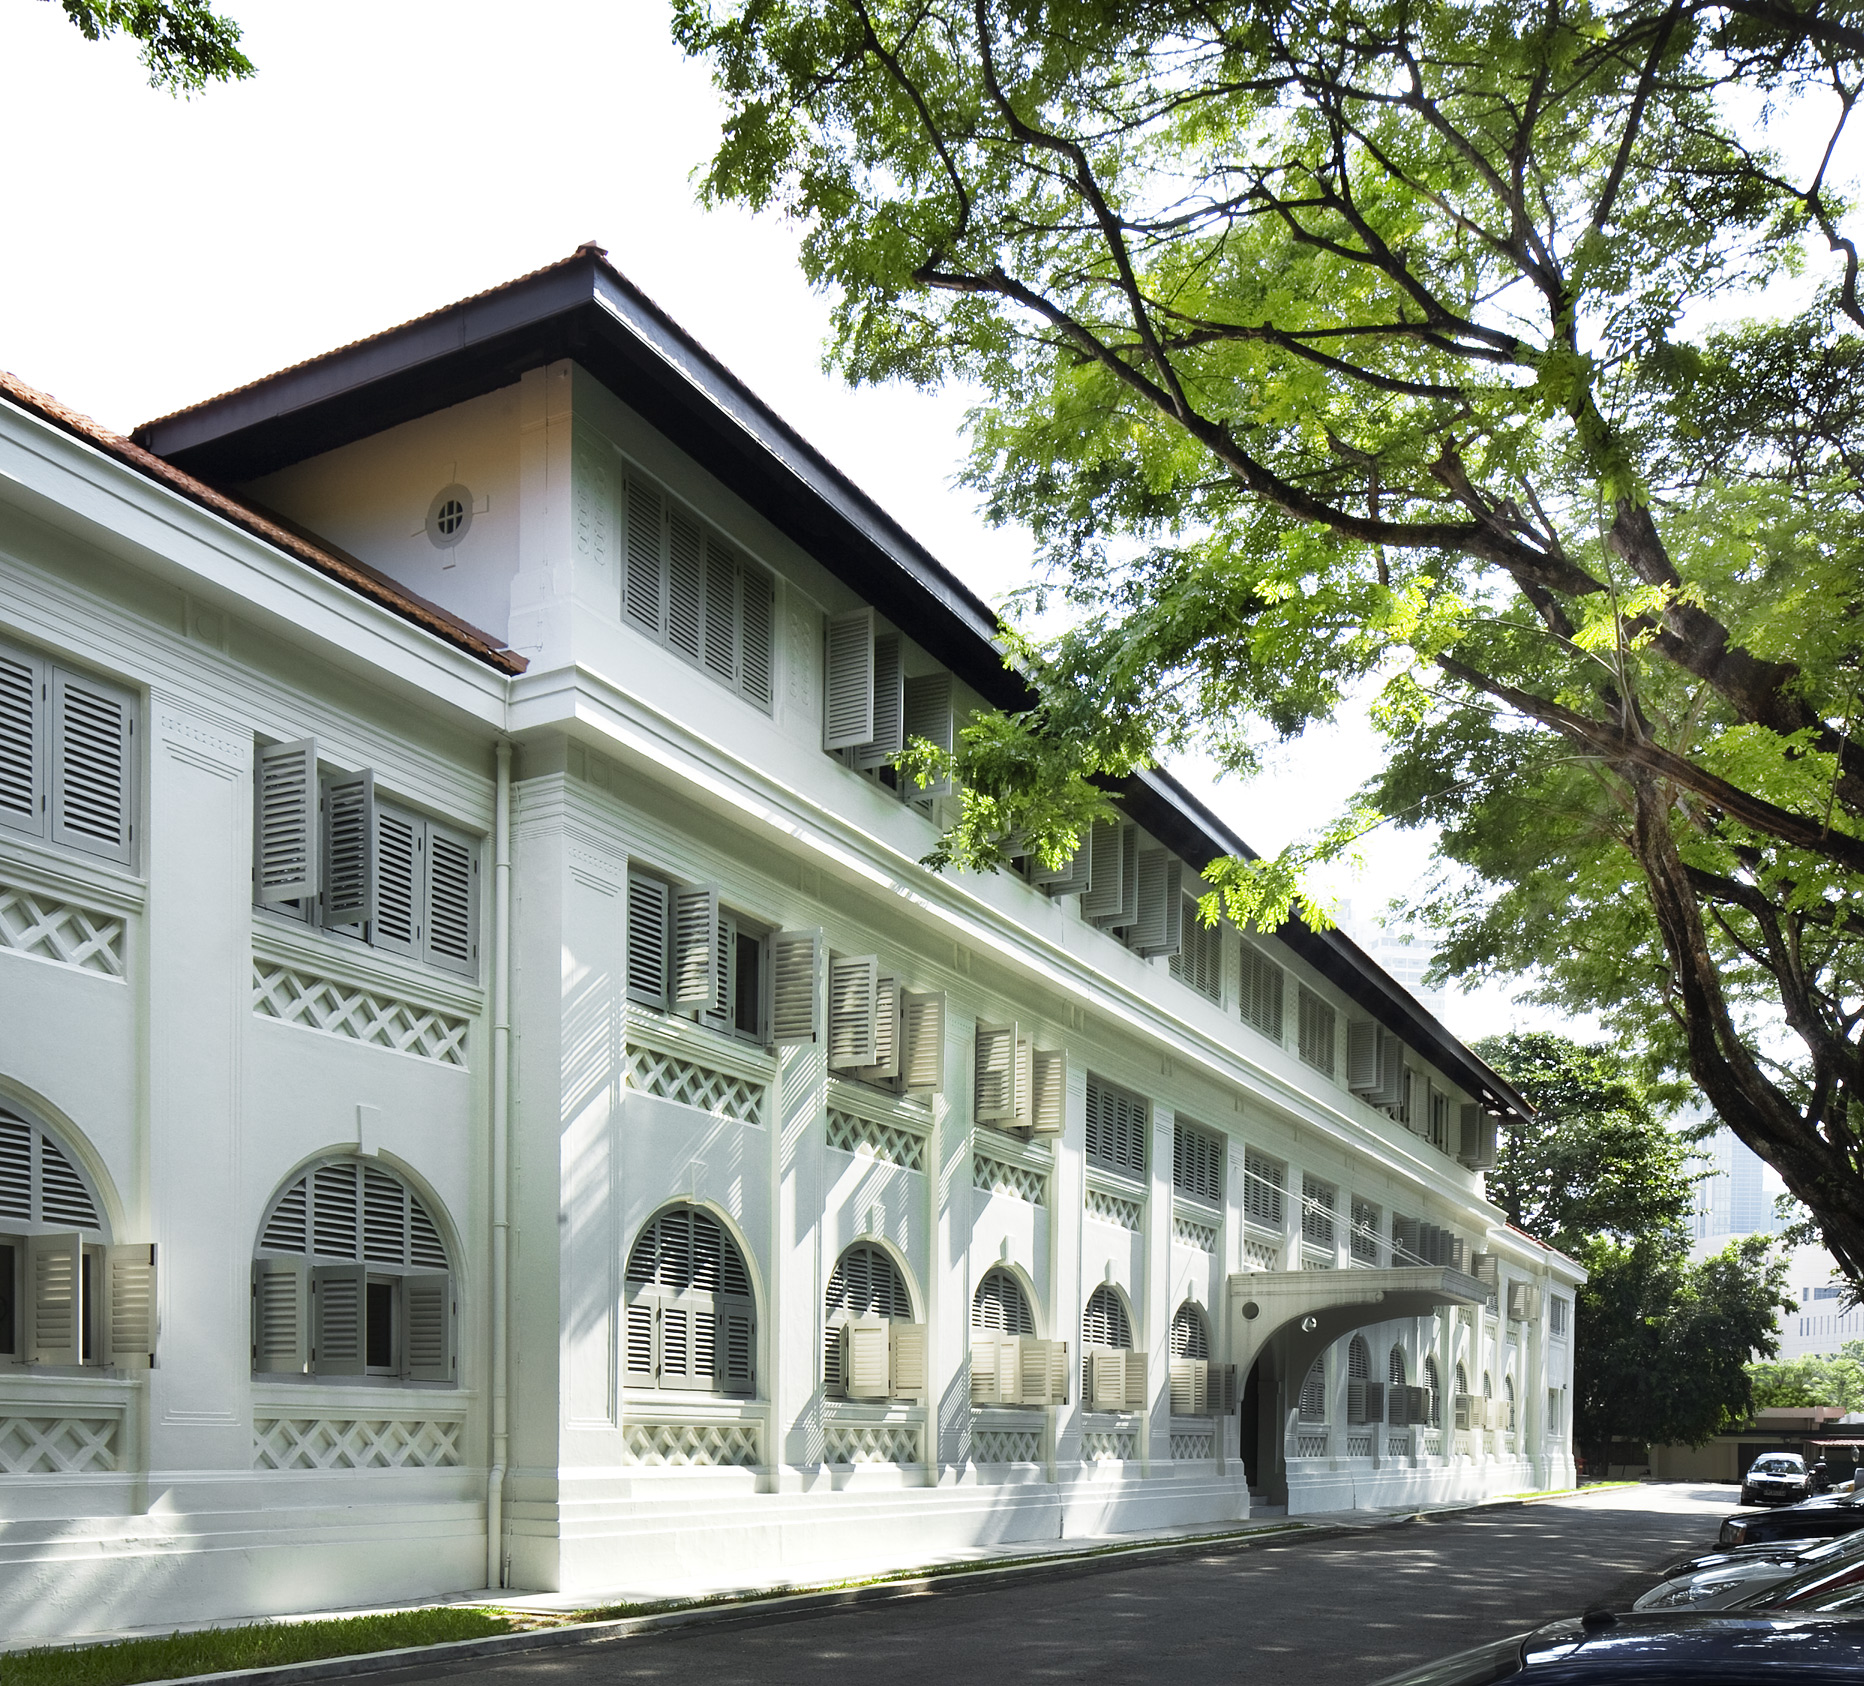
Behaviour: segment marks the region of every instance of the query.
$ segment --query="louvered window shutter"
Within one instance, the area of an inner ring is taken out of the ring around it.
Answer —
[[[970,1346],[970,1385],[971,1399],[974,1404],[996,1403],[999,1396],[999,1356],[1004,1343],[990,1334],[973,1333]]]
[[[1084,917],[1098,924],[1105,924],[1119,917],[1125,903],[1125,837],[1129,828],[1118,822],[1101,822],[1090,827],[1083,844],[1088,864],[1088,884],[1082,896],[1081,911]]]
[[[31,1309],[30,1339],[26,1346],[29,1362],[74,1367],[82,1362],[82,1339],[85,1310],[83,1300],[82,1237],[72,1234],[30,1236],[26,1239],[27,1293]]]
[[[667,636],[671,646],[695,662],[701,660],[703,644],[703,605],[704,579],[701,531],[696,522],[676,508],[669,513]]]
[[[1126,1386],[1125,1409],[1130,1412],[1146,1411],[1148,1404],[1148,1385],[1147,1364],[1148,1354],[1142,1351],[1130,1351],[1125,1354],[1125,1376]]]
[[[720,953],[718,895],[716,887],[709,886],[673,892],[673,932],[670,994],[674,1007],[714,1011],[719,994],[722,957]]]
[[[1124,1409],[1127,1396],[1126,1365],[1129,1354],[1119,1351],[1094,1351],[1089,1356],[1090,1363],[1091,1407],[1098,1411],[1119,1411]]]
[[[948,755],[954,751],[956,722],[953,704],[953,680],[948,672],[909,678],[904,683],[904,736],[906,740],[925,740]],[[934,779],[922,787],[914,785],[911,792],[915,799],[928,801],[951,793],[954,784],[948,776]]]
[[[873,609],[865,608],[830,617],[827,624],[824,746],[826,750],[856,749],[874,737],[875,626]]]
[[[872,1065],[860,1069],[860,1075],[873,1082],[893,1082],[901,1076],[901,1032],[902,992],[897,978],[881,977],[877,983],[875,1017],[875,1057]]]
[[[942,992],[908,992],[901,996],[901,1088],[908,1093],[941,1093],[945,1059],[945,998]]]
[[[46,820],[45,709],[47,685],[46,666],[41,659],[6,645],[0,645],[0,824],[37,837],[44,837]]]
[[[980,1022],[977,1027],[973,1118],[978,1122],[1013,1122],[1016,1115],[1016,1065],[1018,1037],[1016,1024],[993,1024]]]
[[[300,1258],[260,1258],[253,1261],[253,1370],[263,1373],[304,1373],[310,1362],[310,1285],[307,1264]]]
[[[876,1055],[876,1025],[879,981],[877,956],[830,956],[829,971],[828,1066],[835,1070],[850,1070],[874,1065]]]
[[[376,826],[373,772],[368,770],[327,780],[322,795],[322,836],[323,858],[321,923],[331,927],[355,926],[369,917],[374,900]]]
[[[844,1389],[849,1400],[884,1401],[891,1396],[889,1325],[885,1322],[861,1320],[844,1324],[841,1329]]]
[[[1176,1357],[1169,1365],[1169,1394],[1171,1415],[1186,1417],[1197,1414],[1195,1376],[1197,1360]]]
[[[645,630],[658,636],[663,628],[663,604],[665,577],[665,506],[657,490],[630,477],[627,492],[627,550],[623,605],[626,615]]]
[[[904,740],[905,683],[902,664],[901,637],[896,631],[877,635],[874,643],[873,721],[870,738],[856,748],[853,758],[855,767],[870,770],[887,764],[900,753]]]
[[[668,923],[670,910],[668,885],[660,881],[631,873],[628,885],[628,988],[631,995],[656,1007],[667,1006]]]
[[[255,772],[254,857],[254,901],[261,906],[278,907],[306,900],[318,894],[321,857],[318,833],[319,803],[316,742],[312,738],[261,747],[257,753]]]
[[[1182,929],[1182,862],[1163,847],[1141,847],[1137,857],[1137,915],[1127,932],[1127,941],[1135,951],[1148,958],[1172,954],[1179,949]]]
[[[708,532],[705,543],[705,600],[703,662],[708,671],[726,685],[736,688],[738,680],[739,611],[737,588],[738,572],[736,559],[728,548]]]
[[[132,848],[135,697],[127,690],[53,667],[51,671],[51,841],[127,864]]]
[[[819,1011],[824,943],[820,929],[777,932],[768,939],[771,971],[771,1041],[778,1045],[815,1043],[820,1035]]]
[[[899,1399],[923,1400],[928,1390],[927,1332],[923,1324],[895,1321],[888,1325],[890,1349],[890,1396]]]
[[[148,1369],[153,1363],[156,1341],[156,1273],[154,1244],[112,1245],[103,1249],[102,1315],[101,1320],[104,1337],[103,1363],[126,1369]]]
[[[1067,1078],[1066,1056],[1062,1051],[1037,1049],[1032,1056],[1032,1090],[1030,1112],[1030,1127],[1035,1135],[1060,1136],[1064,1131]]]
[[[725,1393],[750,1394],[755,1391],[755,1328],[752,1308],[749,1301],[727,1300],[720,1301],[718,1316],[717,1386]]]
[[[1379,1026],[1371,1020],[1349,1020],[1347,1028],[1347,1086],[1354,1093],[1364,1095],[1377,1090],[1379,1078]]]
[[[362,1375],[365,1371],[366,1265],[315,1266],[312,1271],[313,1373],[321,1375]]]
[[[427,826],[427,909],[425,921],[424,958],[433,965],[472,977],[477,975],[480,846],[474,838],[431,821]]]
[[[624,1385],[639,1387],[652,1387],[658,1384],[658,1314],[661,1297],[657,1289],[632,1290],[626,1308],[624,1370]]]
[[[424,882],[425,824],[414,816],[380,801],[376,803],[374,890],[370,919],[371,945],[416,955],[420,952],[423,933],[422,887]]]
[[[454,1374],[453,1332],[454,1326],[453,1293],[449,1274],[404,1275],[400,1282],[405,1375],[411,1380],[452,1381]]]
[[[1014,1121],[1017,1127],[1028,1129],[1032,1123],[1031,1111],[1033,1094],[1033,1048],[1026,1039],[1019,1039],[1016,1045],[1015,1074],[1015,1110]]]
[[[762,569],[750,564],[741,564],[739,571],[741,590],[740,638],[741,644],[739,689],[741,694],[759,708],[768,711],[773,703],[774,631],[775,621],[773,580]]]
[[[1373,1104],[1384,1107],[1399,1106],[1405,1099],[1406,1070],[1404,1060],[1404,1046],[1401,1040],[1382,1028],[1379,1040],[1378,1086],[1371,1098]]]

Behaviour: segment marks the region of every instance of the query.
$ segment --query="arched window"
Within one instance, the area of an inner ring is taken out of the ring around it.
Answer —
[[[1394,1344],[1390,1351],[1388,1363],[1388,1382],[1401,1387],[1407,1383],[1407,1367],[1404,1351],[1400,1345]]]
[[[0,1366],[24,1363],[75,1367],[88,1364],[148,1367],[153,1343],[154,1276],[151,1248],[110,1246],[101,1199],[73,1157],[45,1127],[13,1108],[0,1104]]]
[[[1349,1342],[1348,1351],[1348,1380],[1370,1381],[1371,1371],[1369,1347],[1362,1337],[1354,1335]]]
[[[1186,1300],[1174,1316],[1171,1333],[1171,1351],[1174,1358],[1201,1360],[1208,1361],[1212,1355],[1209,1326],[1202,1309],[1194,1302]]]
[[[827,1392],[838,1395],[845,1390],[841,1353],[841,1327],[854,1319],[911,1322],[914,1314],[904,1278],[891,1254],[876,1244],[864,1242],[850,1246],[836,1263],[825,1297],[825,1346],[824,1379]]]
[[[682,1204],[663,1209],[643,1229],[627,1260],[625,1292],[627,1321],[625,1379],[629,1386],[748,1395],[755,1388],[755,1312],[749,1274],[741,1251],[716,1217],[697,1206]]]
[[[1493,1393],[1492,1384],[1490,1373],[1485,1371],[1483,1375],[1482,1386],[1482,1393],[1485,1398],[1492,1397]]]
[[[396,1172],[350,1156],[317,1165],[291,1180],[267,1207],[254,1257],[252,1295],[252,1367],[261,1374],[363,1375],[446,1382],[458,1380],[454,1343],[457,1310],[449,1259],[438,1225],[419,1195]]]
[[[1440,1428],[1442,1424],[1441,1379],[1435,1356],[1427,1355],[1424,1361],[1424,1383],[1429,1395],[1429,1427]]]
[[[1506,1419],[1505,1426],[1508,1432],[1514,1432],[1516,1428],[1516,1400],[1515,1387],[1512,1376],[1505,1375],[1503,1379],[1504,1397],[1506,1408]]]
[[[1083,1316],[1082,1340],[1084,1346],[1094,1346],[1108,1350],[1130,1350],[1133,1346],[1131,1324],[1118,1291],[1104,1283],[1090,1295]]]
[[[1455,1367],[1454,1373],[1456,1394],[1466,1396],[1469,1392],[1465,1368],[1462,1363],[1458,1362]]]
[[[1033,1314],[1027,1297],[1019,1281],[1010,1271],[996,1265],[986,1272],[974,1295],[971,1313],[972,1329],[1012,1335],[1033,1337],[1036,1332]]]
[[[1327,1419],[1324,1356],[1315,1359],[1308,1372],[1299,1393],[1298,1408],[1300,1421],[1323,1422]]]

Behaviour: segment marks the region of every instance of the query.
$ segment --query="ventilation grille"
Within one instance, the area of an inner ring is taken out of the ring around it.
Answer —
[[[36,1125],[0,1107],[0,1216],[26,1222],[102,1232],[103,1227],[96,1201],[85,1180],[57,1144]]]
[[[1034,1338],[1036,1332],[1032,1311],[1020,1283],[1007,1271],[997,1267],[987,1272],[974,1295],[971,1322],[974,1329]]]
[[[419,1197],[395,1173],[353,1160],[320,1165],[295,1180],[277,1197],[261,1229],[260,1246],[263,1250],[340,1260],[445,1271],[450,1268],[437,1225]]]
[[[741,1252],[714,1217],[695,1208],[681,1207],[662,1212],[649,1223],[629,1256],[627,1282],[635,1286],[653,1285],[672,1292],[694,1289],[750,1299],[750,1279]]]

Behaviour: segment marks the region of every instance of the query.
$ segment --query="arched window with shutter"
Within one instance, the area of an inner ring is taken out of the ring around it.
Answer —
[[[270,1201],[260,1228],[252,1275],[252,1368],[261,1375],[368,1376],[424,1382],[457,1383],[455,1278],[439,1224],[426,1202],[403,1177],[385,1165],[351,1156],[320,1162],[292,1178]]]
[[[1354,1335],[1348,1344],[1348,1380],[1370,1381],[1371,1369],[1369,1348],[1362,1337]]]
[[[850,1246],[836,1263],[825,1297],[825,1333],[824,1384],[829,1395],[844,1394],[847,1380],[843,1373],[841,1329],[853,1320],[912,1323],[915,1315],[904,1275],[890,1251],[875,1243],[861,1242]]]
[[[1209,1325],[1202,1308],[1192,1301],[1186,1300],[1174,1315],[1171,1332],[1171,1351],[1174,1358],[1208,1361],[1211,1357],[1211,1345]]]
[[[974,1294],[971,1312],[971,1325],[974,1330],[1033,1338],[1037,1332],[1030,1302],[1021,1284],[1012,1272],[1001,1266],[994,1266],[986,1272]]]
[[[1325,1378],[1324,1356],[1314,1359],[1299,1392],[1298,1409],[1300,1421],[1323,1422],[1327,1420],[1326,1378]]]
[[[1505,1428],[1511,1433],[1516,1430],[1516,1395],[1514,1382],[1512,1376],[1505,1375],[1503,1379],[1504,1397],[1506,1412]]]
[[[154,1346],[154,1267],[152,1247],[111,1245],[104,1202],[74,1152],[48,1127],[13,1104],[0,1103],[0,1367],[20,1365],[148,1367]]]
[[[1394,1344],[1390,1351],[1388,1362],[1388,1380],[1391,1385],[1403,1386],[1407,1384],[1408,1377],[1406,1360],[1402,1345]]]
[[[755,1392],[756,1319],[749,1271],[737,1243],[712,1213],[691,1204],[666,1207],[647,1223],[629,1255],[626,1271],[626,1384],[634,1387],[747,1395]]]
[[[1424,1363],[1424,1384],[1429,1394],[1429,1426],[1435,1428],[1442,1427],[1442,1409],[1440,1373],[1434,1356],[1426,1356]]]
[[[1134,1344],[1130,1319],[1119,1291],[1109,1284],[1102,1284],[1090,1295],[1083,1312],[1081,1357],[1083,1398],[1091,1402],[1096,1398],[1093,1377],[1094,1353],[1132,1351]],[[1103,1399],[1118,1391],[1123,1404],[1126,1392],[1123,1377],[1118,1390],[1103,1386],[1100,1390]]]

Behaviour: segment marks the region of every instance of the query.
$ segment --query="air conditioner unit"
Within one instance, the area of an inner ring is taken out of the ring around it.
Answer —
[[[1385,1415],[1385,1384],[1360,1378],[1353,1378],[1348,1380],[1347,1419],[1349,1425],[1358,1426],[1381,1422]]]
[[[1482,1401],[1477,1397],[1461,1393],[1453,1395],[1453,1424],[1457,1430],[1467,1430],[1481,1426],[1477,1418],[1482,1408]]]

